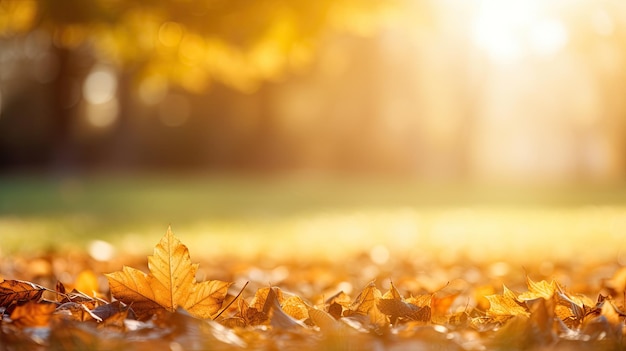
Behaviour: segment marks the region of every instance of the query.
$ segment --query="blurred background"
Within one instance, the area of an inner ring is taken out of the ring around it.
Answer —
[[[307,253],[315,241],[327,257],[351,249],[369,251],[373,260],[386,261],[397,252],[409,255],[432,249],[438,259],[453,260],[465,254],[473,259],[529,259],[530,251],[543,258],[608,257],[626,265],[626,252],[621,251],[626,233],[626,98],[626,5],[617,0],[321,0],[317,1],[171,0],[0,0],[0,251],[6,253],[99,243],[132,250],[149,250],[170,223],[184,242],[198,242],[208,253],[287,254],[296,242]]]

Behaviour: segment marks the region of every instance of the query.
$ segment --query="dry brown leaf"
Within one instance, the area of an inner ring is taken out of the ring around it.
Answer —
[[[277,288],[270,288],[265,305],[269,307],[269,314],[270,324],[275,328],[284,329],[288,329],[304,327],[304,325],[284,312],[281,307],[276,292]]]
[[[308,313],[313,323],[319,327],[322,332],[331,334],[342,332],[349,327],[337,320],[329,313],[319,309],[313,307],[309,307]]]
[[[338,304],[346,308],[349,308],[352,303],[351,297],[349,295],[342,291],[341,291],[336,294],[328,298],[325,302],[326,304],[330,305],[334,303]]]
[[[299,296],[291,296],[285,299],[281,305],[282,310],[287,314],[293,318],[301,321],[305,320],[309,317],[307,305],[305,303]]]
[[[426,306],[431,307],[432,300],[433,294],[424,294],[416,296],[412,296],[406,299],[405,301],[419,307],[424,307]]]
[[[350,311],[361,314],[367,314],[370,309],[375,308],[378,300],[382,298],[381,292],[377,288],[373,281],[369,283],[357,297],[350,307]]]
[[[403,299],[396,287],[391,283],[390,288],[383,296],[382,298],[378,300],[377,306],[381,313],[389,316],[391,323],[395,323],[400,318],[410,320],[421,321],[425,322],[430,320],[431,316],[431,312],[430,307],[426,306],[420,307],[415,304],[409,303],[407,300]]]
[[[147,258],[150,275],[130,267],[123,267],[122,271],[106,274],[109,281],[111,294],[117,299],[131,306],[140,319],[146,319],[162,308],[173,313],[179,306],[186,310],[195,317],[204,318],[209,318],[217,312],[221,307],[231,283],[214,280],[197,283],[195,278],[198,264],[192,264],[188,249],[169,229],[154,250],[154,255]]]
[[[498,317],[503,316],[514,316],[518,315],[529,316],[530,314],[526,308],[519,303],[515,297],[515,294],[505,286],[503,288],[504,291],[502,295],[490,295],[484,297],[489,301],[490,305],[489,308],[486,312],[488,316]]]
[[[389,316],[392,323],[393,323],[399,318],[410,320],[426,322],[431,320],[431,310],[429,306],[419,307],[401,300],[393,299],[380,299],[378,303],[378,309],[384,314]]]
[[[43,327],[48,325],[52,314],[55,310],[57,306],[53,303],[29,301],[24,304],[17,306],[10,315],[13,324],[21,328],[24,327]]]
[[[558,288],[558,286],[555,281],[548,282],[544,280],[539,282],[535,282],[527,276],[527,281],[528,291],[521,294],[516,298],[520,301],[533,300],[537,298],[551,299],[554,295]]]
[[[350,296],[346,294],[342,291],[332,296],[325,301],[325,303],[327,306],[327,312],[336,319],[340,319],[343,314],[344,310],[348,309],[352,303]]]
[[[402,300],[402,296],[401,295],[391,280],[389,290],[381,297],[384,299],[391,299]]]
[[[0,307],[7,307],[14,303],[25,301],[36,301],[40,300],[45,288],[30,282],[18,280],[5,280],[0,283]]]
[[[444,316],[448,314],[449,310],[453,303],[459,295],[459,293],[454,293],[440,298],[433,294],[431,301],[431,308],[433,316]]]
[[[560,319],[569,327],[576,327],[580,325],[585,316],[584,311],[585,309],[584,304],[580,298],[570,296],[564,292],[560,291],[557,291],[555,297],[556,305],[554,311],[556,316]]]
[[[60,305],[57,309],[57,314],[65,315],[67,318],[78,321],[84,322],[90,320],[95,320],[101,323],[102,319],[96,315],[84,305],[79,303],[73,302],[67,302]]]
[[[260,312],[268,313],[271,307],[271,303],[268,303],[267,300],[270,293],[273,290],[279,303],[282,303],[284,300],[283,294],[281,289],[269,287],[265,287],[257,290],[253,299],[250,307]]]
[[[255,325],[259,325],[267,323],[269,321],[269,317],[268,313],[263,312],[256,309],[257,308],[250,307],[248,303],[244,300],[240,299],[238,303],[239,307],[239,316],[243,320],[243,324],[251,326]]]
[[[381,299],[382,295],[375,285],[374,281],[369,283],[357,297],[349,309],[344,312],[344,316],[348,317],[356,315],[367,316],[370,324],[378,326],[387,326],[389,322],[388,316],[380,311],[377,305]]]

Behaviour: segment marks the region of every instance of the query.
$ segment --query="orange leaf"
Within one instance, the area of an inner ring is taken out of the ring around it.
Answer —
[[[430,307],[427,306],[423,307],[411,303],[407,300],[403,299],[396,287],[391,283],[390,289],[378,301],[377,308],[384,314],[390,317],[391,322],[394,323],[399,318],[403,318],[411,320],[424,321],[430,320],[431,316]]]
[[[188,249],[169,229],[154,250],[154,255],[148,257],[149,274],[130,267],[123,267],[122,271],[106,274],[109,281],[111,293],[115,298],[127,304],[131,304],[133,309],[140,319],[146,319],[162,308],[173,313],[179,307],[184,309],[194,316],[201,318],[209,318],[219,310],[226,295],[230,283],[215,280],[197,283],[195,278],[198,264],[192,264]]]
[[[10,315],[13,324],[19,327],[43,327],[48,325],[51,315],[56,310],[56,305],[51,303],[43,303],[32,301],[28,301],[28,302],[15,308]]]
[[[388,291],[381,297],[384,299],[391,299],[402,300],[402,296],[394,285],[393,282],[390,282],[390,287]]]
[[[531,278],[527,277],[528,292],[523,293],[518,296],[519,301],[533,300],[537,298],[551,299],[557,289],[557,285],[555,281],[551,281],[549,284],[547,281],[543,280],[539,282],[534,282]]]
[[[274,328],[283,329],[290,329],[295,328],[304,327],[304,325],[289,315],[284,312],[281,307],[276,292],[277,288],[270,288],[269,292],[267,296],[266,305],[270,305],[269,310],[270,323]]]
[[[308,309],[304,301],[298,296],[290,296],[284,300],[284,301],[281,305],[282,310],[288,315],[297,320],[301,321],[309,318]]]
[[[438,298],[435,293],[432,298],[431,305],[433,315],[438,316],[443,316],[447,314],[452,304],[456,299],[459,295],[458,293],[454,293],[440,298]]]
[[[42,287],[30,282],[17,280],[5,280],[0,283],[0,307],[7,307],[13,303],[20,301],[39,301],[45,289]]]
[[[382,294],[376,287],[374,281],[371,281],[357,297],[351,306],[349,310],[344,313],[345,316],[358,315],[365,315],[369,317],[369,321],[374,325],[380,326],[387,325],[389,322],[388,317],[380,311],[377,305],[382,298]]]
[[[362,314],[367,314],[370,309],[376,306],[378,300],[382,298],[381,292],[377,289],[373,281],[368,284],[368,285],[357,297],[350,308],[354,312]]]
[[[494,295],[484,296],[489,301],[490,305],[487,311],[487,316],[513,316],[520,315],[529,316],[530,314],[525,307],[522,306],[515,298],[515,294],[504,285],[504,291],[503,295]]]

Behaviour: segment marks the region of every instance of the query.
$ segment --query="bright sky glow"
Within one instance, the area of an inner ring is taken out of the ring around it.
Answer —
[[[472,40],[477,47],[484,51],[488,58],[497,63],[505,63],[517,61],[530,54],[541,56],[551,56],[555,54],[567,44],[569,34],[566,27],[560,20],[546,17],[542,14],[542,2],[534,0],[484,0],[479,2],[472,25]]]

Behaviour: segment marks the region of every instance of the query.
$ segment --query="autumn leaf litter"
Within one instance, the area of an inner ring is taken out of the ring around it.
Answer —
[[[479,280],[469,283],[453,276],[438,286],[411,278],[410,268],[379,272],[377,280],[361,282],[348,272],[312,264],[296,267],[290,266],[292,279],[282,279],[278,282],[243,281],[238,273],[245,268],[230,265],[218,278],[198,281],[199,265],[192,263],[188,248],[168,229],[148,260],[146,270],[125,266],[119,271],[103,274],[85,270],[68,286],[59,281],[51,289],[48,280],[33,275],[27,280],[9,279],[6,268],[0,270],[4,279],[0,284],[0,350],[97,350],[120,349],[220,350],[239,349],[268,350],[398,350],[412,349],[483,350],[624,350],[625,319],[623,294],[626,270],[615,266],[610,275],[593,284],[578,284],[584,291],[574,291],[553,279],[532,280],[532,271],[526,272],[524,285],[511,281],[520,291],[509,288],[508,282]],[[459,266],[450,267],[448,275],[459,271]],[[92,288],[89,292],[78,290],[76,286]]]

